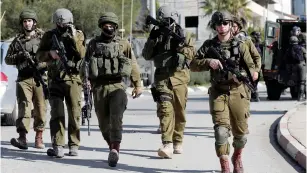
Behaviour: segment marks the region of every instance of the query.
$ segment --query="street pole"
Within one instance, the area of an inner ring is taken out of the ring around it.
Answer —
[[[122,29],[121,27],[122,31],[121,36],[123,40],[124,34],[124,30],[123,32],[124,28],[124,0],[122,0]]]
[[[131,0],[131,14],[130,19],[131,17],[130,24],[130,46],[131,44],[132,39],[132,35],[133,21],[133,0]]]
[[[154,18],[156,18],[156,4],[155,0],[150,0],[150,15]],[[155,70],[154,63],[155,62],[151,61],[151,75],[150,79],[151,85],[153,84],[154,80],[154,74]],[[150,26],[150,29],[154,28],[153,27],[153,26],[154,25]]]

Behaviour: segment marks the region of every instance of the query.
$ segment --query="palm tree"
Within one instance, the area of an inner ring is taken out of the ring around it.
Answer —
[[[242,17],[246,15],[247,19],[251,19],[251,10],[247,8],[247,6],[250,1],[248,0],[204,0],[206,1],[202,2],[203,6],[201,7],[205,12],[205,16],[211,15],[214,11],[218,11],[223,10],[229,11],[232,14],[238,17]]]
[[[230,2],[229,1],[231,0],[206,0],[203,2],[200,3],[204,5],[201,7],[205,12],[205,16],[209,16],[209,15],[213,14],[214,11],[227,10]]]

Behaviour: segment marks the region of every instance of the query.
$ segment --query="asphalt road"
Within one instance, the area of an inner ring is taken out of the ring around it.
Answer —
[[[77,173],[126,172],[149,173],[174,172],[175,173],[208,173],[219,172],[220,168],[218,159],[215,154],[214,145],[214,136],[211,117],[209,113],[208,95],[206,93],[198,92],[190,94],[187,105],[187,121],[184,142],[184,153],[181,155],[175,155],[172,159],[164,160],[157,157],[157,149],[161,146],[160,135],[155,133],[158,126],[158,120],[155,114],[155,110],[156,106],[148,93],[139,98],[134,100],[129,98],[128,110],[124,114],[124,131],[119,163],[116,168],[109,168],[107,162],[108,151],[107,146],[103,139],[98,127],[97,119],[94,113],[91,122],[91,136],[87,136],[87,127],[83,125],[81,136],[81,145],[78,157],[73,157],[66,156],[62,159],[51,158],[46,155],[47,148],[42,150],[34,149],[34,132],[32,131],[28,134],[29,150],[23,151],[12,147],[9,142],[12,137],[17,137],[15,127],[9,127],[5,126],[1,127],[1,168],[3,173]],[[306,172],[301,168],[278,146],[276,139],[276,124],[285,111],[295,106],[298,102],[290,100],[289,94],[282,96],[282,100],[278,101],[266,101],[264,90],[261,94],[262,102],[254,103],[251,104],[251,116],[249,120],[249,131],[248,142],[242,158],[246,173],[287,173]],[[47,147],[51,147],[48,120],[44,138]],[[67,148],[64,152],[68,152]]]

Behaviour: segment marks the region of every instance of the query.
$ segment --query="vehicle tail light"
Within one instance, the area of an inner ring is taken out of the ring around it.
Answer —
[[[2,72],[0,72],[0,82],[8,82],[8,77]]]

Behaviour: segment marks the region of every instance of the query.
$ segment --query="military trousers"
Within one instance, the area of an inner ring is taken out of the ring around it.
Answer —
[[[233,142],[233,147],[236,149],[244,148],[247,141],[248,127],[249,108],[250,102],[250,94],[247,88],[241,84],[240,86],[232,88],[228,91],[224,89],[230,86],[227,86],[219,88],[215,87],[209,87],[209,97],[210,113],[211,113],[214,126],[215,138],[215,145],[216,153],[218,157],[222,155],[229,155],[230,151],[230,146],[228,140],[231,131],[234,137]]]
[[[305,61],[301,61],[298,65],[297,63],[298,75],[297,73],[298,77],[298,81],[299,83],[298,87],[299,86],[298,91],[300,91],[300,93],[305,94],[306,90],[306,63]]]
[[[68,143],[69,147],[74,146],[79,146],[80,140],[80,128],[81,106],[81,93],[82,87],[80,82],[76,81],[69,80],[65,81],[56,82],[58,81],[53,81],[49,83],[50,98],[49,101],[51,108],[50,131],[52,144],[55,146],[65,146],[65,115],[64,100],[65,100],[68,116]]]
[[[174,86],[171,86],[170,81],[166,81],[165,84],[163,81],[156,84],[156,88],[161,98],[166,93],[172,96],[172,99],[161,99],[157,101],[157,116],[159,117],[162,137],[161,137],[162,143],[179,143],[179,144],[183,142],[185,125],[186,125],[186,120],[185,113],[188,91],[187,84],[183,84]]]
[[[122,133],[123,115],[127,105],[128,100],[127,95],[125,91],[123,83],[115,83],[113,84],[108,84],[104,85],[98,84],[94,85],[93,90],[93,94],[95,110],[98,119],[99,127],[104,138],[108,142],[122,142]]]
[[[16,121],[16,126],[18,134],[19,133],[24,132],[28,133],[30,130],[31,115],[32,103],[34,107],[34,122],[33,127],[35,131],[44,131],[45,127],[46,119],[46,104],[45,97],[44,97],[42,85],[41,84],[38,88],[36,85],[34,78],[27,78],[29,79],[18,80],[16,86],[16,92],[18,107],[18,117]]]

